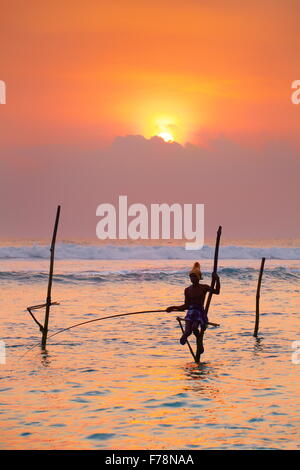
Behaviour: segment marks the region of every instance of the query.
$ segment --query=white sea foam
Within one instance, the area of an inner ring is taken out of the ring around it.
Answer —
[[[117,246],[107,245],[99,246],[71,243],[58,243],[55,252],[56,259],[116,260],[135,259],[160,260],[169,259],[193,259],[198,256],[201,259],[212,259],[214,254],[214,247],[204,246],[200,251],[188,251],[183,248],[185,247],[171,246]],[[265,257],[268,259],[275,259],[296,260],[300,259],[300,247],[266,247],[232,246],[220,246],[219,259],[258,259]],[[4,246],[0,247],[0,259],[49,259],[49,246],[41,245],[37,245],[28,246]]]

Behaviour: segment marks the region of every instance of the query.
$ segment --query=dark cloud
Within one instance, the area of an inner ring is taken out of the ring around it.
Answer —
[[[94,238],[97,219],[95,213],[97,205],[104,202],[117,203],[119,195],[127,195],[130,203],[138,202],[146,204],[163,202],[170,203],[205,203],[205,236],[214,235],[216,225],[223,224],[226,238],[273,238],[296,237],[299,232],[298,208],[299,204],[298,188],[299,160],[297,154],[284,142],[271,142],[257,150],[251,149],[224,138],[212,140],[204,148],[189,144],[182,146],[177,143],[166,143],[157,137],[146,139],[138,134],[134,136],[117,137],[109,147],[93,151],[83,149],[59,146],[40,147],[5,155],[5,163],[2,163],[0,178],[1,190],[1,237],[41,237],[48,236],[57,203],[62,203],[62,216],[61,233],[68,238],[86,237]]]

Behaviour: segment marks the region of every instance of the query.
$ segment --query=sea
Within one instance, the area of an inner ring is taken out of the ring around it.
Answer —
[[[44,303],[46,299],[49,265],[49,245],[42,241],[0,241],[0,427],[0,449],[200,449],[300,449],[300,317],[299,313],[300,243],[294,241],[246,242],[223,243],[220,248],[218,272],[221,280],[221,293],[212,297],[208,319],[221,326],[206,329],[204,340],[204,353],[199,364],[195,363],[187,346],[179,343],[181,332],[177,319],[178,312],[158,312],[125,316],[92,322],[64,331],[72,325],[107,316],[147,310],[163,310],[170,305],[182,305],[184,288],[190,284],[188,274],[194,261],[200,261],[204,283],[210,284],[215,244],[207,244],[198,252],[186,251],[183,246],[160,244],[153,246],[138,244],[97,244],[90,241],[58,241],[56,249],[51,301],[60,303],[50,308],[49,337],[45,351],[40,346],[41,333],[27,311],[27,307]],[[266,258],[260,293],[260,320],[258,338],[253,337],[258,276],[262,256]],[[45,309],[33,310],[38,320],[43,323]],[[190,336],[190,344],[195,350],[195,338]],[[52,338],[52,333],[62,331]]]

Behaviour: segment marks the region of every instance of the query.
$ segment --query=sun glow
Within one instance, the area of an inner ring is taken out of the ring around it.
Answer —
[[[188,109],[187,105],[179,100],[168,99],[165,97],[153,97],[153,100],[146,100],[142,103],[140,102],[132,107],[132,111],[129,118],[127,112],[126,119],[132,121],[132,129],[134,133],[142,135],[147,139],[154,137],[160,137],[166,142],[175,142],[183,145],[186,141],[191,141],[193,137],[195,122],[199,123],[199,115],[195,118],[192,110]]]
[[[161,116],[159,117],[153,118],[152,123],[153,135],[157,136],[161,138],[166,142],[173,142],[178,139],[178,120],[173,116]]]
[[[166,132],[162,132],[158,134],[158,137],[160,137],[166,142],[173,142],[174,140],[173,136],[170,133]]]

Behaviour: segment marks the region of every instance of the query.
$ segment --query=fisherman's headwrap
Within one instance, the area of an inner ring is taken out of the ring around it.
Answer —
[[[193,266],[193,267],[189,273],[191,276],[191,274],[195,274],[198,278],[200,281],[202,278],[202,274],[200,269],[200,265],[199,262],[195,262]]]

